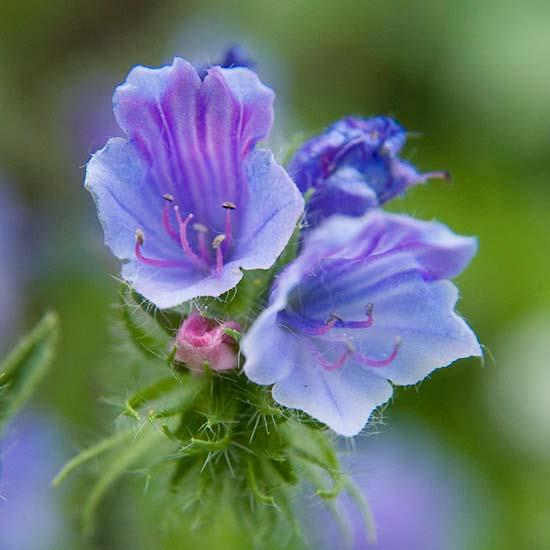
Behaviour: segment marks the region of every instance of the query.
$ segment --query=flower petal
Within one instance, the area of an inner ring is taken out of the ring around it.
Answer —
[[[235,257],[244,269],[266,269],[271,266],[287,244],[303,211],[304,201],[296,186],[282,167],[276,163],[271,152],[259,148],[250,154],[246,168],[249,187],[249,202],[241,230]]]
[[[379,211],[373,211],[361,218],[351,218],[340,216],[334,216],[309,235],[307,242],[316,255],[330,255],[332,250],[337,251],[338,258],[356,258],[402,252],[413,256],[420,267],[425,270],[427,277],[434,279],[455,277],[463,271],[477,252],[477,239],[473,237],[465,237],[454,233],[446,226],[440,223],[417,220],[408,216],[390,214]]]
[[[134,260],[135,232],[138,227],[144,231],[147,244],[147,250],[153,256],[171,259],[176,257],[177,251],[160,225],[160,213],[162,209],[162,196],[156,190],[156,186],[145,168],[143,159],[137,152],[133,144],[121,138],[112,138],[103,149],[95,153],[87,165],[85,185],[92,195],[98,209],[99,218],[104,230],[105,242],[119,259]],[[158,219],[153,218],[151,211],[158,211]]]
[[[357,367],[373,370],[377,374],[399,385],[415,384],[435,369],[447,366],[461,358],[482,355],[480,345],[474,333],[464,320],[457,315],[454,310],[458,297],[458,291],[454,284],[446,280],[426,283],[417,275],[412,274],[406,277],[393,286],[368,296],[376,305],[375,323],[369,328],[361,332],[356,343],[357,348],[366,356],[376,359],[386,357],[390,354],[396,338],[402,341],[394,361],[382,368]]]
[[[155,69],[137,67],[132,70],[125,83],[117,88],[114,98],[115,113],[120,124],[136,147],[154,175],[159,194],[170,193],[183,211],[192,212],[199,221],[217,233],[223,232],[224,219],[221,209],[222,202],[231,201],[243,209],[247,199],[246,184],[244,177],[243,160],[255,143],[268,135],[273,121],[273,92],[262,84],[255,73],[245,68],[222,69],[218,67],[211,68],[202,83],[194,68],[186,61],[176,57],[172,66]]]
[[[244,369],[249,379],[259,384],[276,384],[273,388],[273,398],[281,405],[302,410],[324,423],[341,435],[350,436],[356,435],[364,426],[373,410],[391,397],[392,389],[389,383],[367,369],[358,368],[351,364],[338,371],[328,372],[315,363],[308,348],[301,337],[278,325],[276,319],[278,308],[272,306],[261,315],[243,339],[241,348],[246,358]]]
[[[341,435],[348,436],[357,435],[365,425],[374,409],[389,400],[392,394],[392,387],[390,383],[373,373],[350,364],[337,371],[327,371],[314,364],[311,358],[308,363],[303,363],[296,367],[284,378],[276,383],[273,389],[273,398],[283,406],[301,409],[322,422]]]
[[[295,335],[278,325],[276,320],[277,308],[271,308],[264,311],[258,318],[241,342],[241,348],[246,358],[244,369],[249,379],[259,384],[272,384],[284,377],[296,366],[300,364],[300,357],[301,351],[300,344]]]
[[[206,276],[194,270],[186,270],[178,268],[158,268],[142,264],[138,262],[131,262],[124,265],[122,269],[122,277],[133,285],[136,290],[159,308],[165,308],[174,307],[188,300],[201,296],[218,296],[235,287],[242,277],[242,273],[235,262],[226,264],[220,276],[212,274]]]

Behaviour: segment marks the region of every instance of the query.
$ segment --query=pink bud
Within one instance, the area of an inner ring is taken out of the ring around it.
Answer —
[[[240,331],[239,325],[233,321],[218,323],[214,320],[203,317],[198,312],[192,312],[179,328],[176,338],[176,360],[185,363],[193,372],[202,373],[204,363],[208,363],[211,369],[218,371],[228,370],[236,366],[237,355],[234,340],[224,332],[224,328],[229,328]]]

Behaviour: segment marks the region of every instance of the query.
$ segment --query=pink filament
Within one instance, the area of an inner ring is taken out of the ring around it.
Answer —
[[[224,264],[223,261],[223,254],[221,249],[221,245],[216,248],[216,265],[215,276],[220,277],[222,273]]]
[[[305,330],[306,334],[314,336],[318,336],[323,335],[330,331],[334,327],[338,320],[335,318],[333,318],[325,324],[319,327],[309,328]]]
[[[175,267],[185,267],[186,264],[183,262],[174,261],[170,260],[161,260],[148,258],[143,255],[141,249],[141,243],[136,240],[135,249],[135,254],[138,259],[143,263],[155,267],[168,267],[166,268]]]
[[[225,234],[226,250],[231,245],[232,241],[232,227],[231,212],[231,208],[226,208],[225,225]]]
[[[168,235],[177,242],[179,242],[179,236],[176,230],[172,227],[169,214],[170,212],[170,204],[167,202],[164,206],[162,214],[162,218],[163,226]]]
[[[197,242],[199,251],[198,255],[193,249],[188,239],[187,229],[190,222],[193,218],[193,214],[188,214],[186,218],[182,219],[178,206],[174,206],[175,213],[178,226],[178,231],[173,227],[170,217],[170,210],[173,199],[172,195],[164,195],[166,201],[162,213],[162,224],[165,231],[174,241],[180,244],[186,256],[196,265],[202,269],[209,269],[211,253],[207,244],[206,228],[197,229]],[[154,259],[145,257],[142,252],[143,238],[135,243],[135,256],[144,264],[157,267],[186,267],[188,263],[171,260]],[[233,240],[231,210],[235,208],[232,203],[226,203],[230,206],[226,208],[224,243],[226,254]],[[224,265],[223,254],[220,242],[220,246],[215,247],[216,265],[214,270],[215,276],[220,276]]]
[[[324,370],[328,371],[332,371],[337,370],[344,366],[345,363],[350,354],[350,351],[345,351],[336,361],[332,362],[327,361],[320,352],[316,349],[311,349],[312,354],[317,362]]]
[[[354,357],[362,363],[368,366],[377,368],[386,366],[390,364],[396,357],[400,347],[400,341],[397,341],[394,345],[393,351],[391,353],[387,358],[378,360],[379,359],[375,359],[369,358],[362,354],[358,352],[353,353]]]
[[[210,257],[209,252],[207,245],[206,236],[202,231],[198,231],[197,239],[198,239],[199,252],[202,259],[206,262],[208,262]]]
[[[191,247],[187,238],[187,227],[189,223],[193,218],[193,214],[189,214],[183,221],[177,206],[175,207],[176,217],[178,222],[179,228],[179,234],[181,245],[186,255],[195,263],[201,267],[206,267],[204,260],[193,251]]]

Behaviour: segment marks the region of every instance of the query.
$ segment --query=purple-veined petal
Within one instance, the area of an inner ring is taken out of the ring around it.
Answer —
[[[256,143],[268,136],[273,120],[273,92],[262,84],[255,73],[245,68],[224,69],[213,66],[202,82],[192,65],[176,57],[172,66],[155,69],[137,67],[131,71],[126,82],[117,88],[113,101],[117,120],[129,138],[111,140],[105,148],[94,155],[87,168],[86,185],[96,200],[107,243],[118,257],[128,262],[123,268],[123,276],[143,295],[160,307],[170,307],[197,296],[216,296],[235,286],[242,276],[240,269],[269,268],[285,246],[303,209],[303,201],[293,182],[267,151],[254,151]]]
[[[245,337],[247,360],[245,364],[245,370],[248,378],[259,384],[271,384],[284,377],[296,367],[306,358],[297,338],[286,329],[277,323],[277,311],[272,309],[263,312]]]
[[[185,270],[176,268],[166,269],[149,266],[136,262],[132,262],[124,265],[122,269],[122,277],[131,283],[137,292],[141,294],[160,308],[167,308],[172,307],[199,296],[218,296],[235,287],[242,277],[242,273],[237,263],[233,262],[225,265],[221,275],[210,274],[205,276],[193,269]]]
[[[431,372],[464,357],[482,355],[476,335],[454,311],[458,296],[457,288],[447,278],[463,270],[477,249],[475,239],[455,235],[443,225],[432,222],[422,222],[403,216],[374,212],[362,218],[334,217],[310,233],[299,257],[276,279],[268,307],[255,322],[242,342],[242,350],[246,358],[245,372],[252,380],[262,384],[273,384],[273,399],[286,406],[302,409],[345,436],[358,433],[373,410],[391,396],[391,382],[401,385],[415,384]]]
[[[366,424],[373,410],[388,401],[392,394],[392,387],[390,383],[367,370],[358,368],[352,364],[348,364],[338,371],[323,371],[309,358],[308,362],[303,362],[273,386],[273,398],[281,405],[292,408],[299,408],[324,423],[340,435],[349,436],[357,435]]]
[[[386,288],[383,292],[373,293],[369,298],[376,304],[375,323],[369,329],[362,331],[357,342],[357,349],[367,356],[377,358],[387,357],[391,350],[392,344],[398,337],[401,342],[398,353],[393,361],[385,367],[371,369],[377,374],[399,385],[408,385],[417,383],[435,369],[448,366],[457,359],[482,355],[480,345],[474,333],[464,320],[457,315],[454,310],[458,297],[458,291],[454,284],[446,280],[427,283],[419,277],[412,275],[405,278],[393,288]]]
[[[151,215],[151,211],[158,210],[160,219],[163,203],[162,195],[156,190],[155,182],[147,172],[144,161],[137,153],[134,145],[121,138],[112,138],[104,148],[94,154],[87,166],[85,185],[92,195],[96,203],[99,218],[104,230],[105,242],[120,260],[134,260],[135,232],[138,227],[145,232],[148,248],[151,254],[168,259],[182,259],[158,220]]]
[[[246,168],[249,185],[249,199],[247,216],[244,223],[241,227],[241,234],[235,253],[237,258],[242,258],[240,265],[246,269],[268,268],[272,265],[285,246],[294,231],[296,224],[302,213],[304,202],[297,188],[283,168],[275,162],[272,153],[266,150],[258,149],[250,154]]]

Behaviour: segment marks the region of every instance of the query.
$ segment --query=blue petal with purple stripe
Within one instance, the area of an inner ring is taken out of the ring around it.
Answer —
[[[478,249],[475,238],[457,236],[442,224],[374,211],[361,218],[335,216],[308,234],[301,255],[276,279],[267,309],[260,315],[242,341],[242,351],[246,357],[245,372],[252,381],[266,385],[274,384],[272,397],[282,405],[303,410],[345,437],[355,435],[363,428],[374,409],[392,396],[392,384],[403,385],[415,384],[435,369],[446,366],[460,358],[482,354],[475,334],[454,310],[458,297],[457,288],[448,280],[463,271]]]
[[[241,269],[266,269],[272,266],[288,241],[303,210],[303,201],[297,188],[269,151],[256,148],[256,144],[268,136],[273,122],[273,92],[262,84],[255,73],[244,67],[229,68],[213,67],[202,81],[191,64],[177,57],[171,66],[154,69],[138,66],[131,71],[125,83],[117,88],[113,100],[115,116],[128,139],[112,138],[103,149],[94,154],[87,167],[85,185],[93,195],[104,230],[106,243],[117,257],[124,261],[122,275],[144,296],[159,307],[170,307],[199,296],[217,296],[235,286],[242,277]]]

